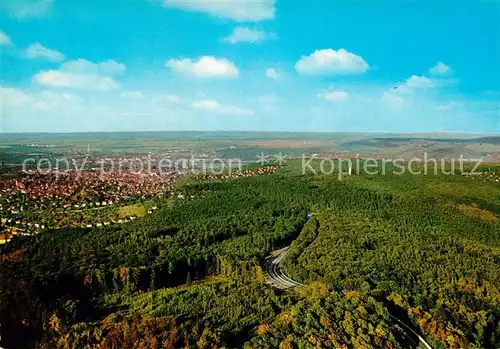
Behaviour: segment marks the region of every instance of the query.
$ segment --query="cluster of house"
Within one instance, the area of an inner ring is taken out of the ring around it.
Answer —
[[[478,171],[470,172],[465,172],[461,173],[463,177],[464,176],[470,177],[473,179],[491,180],[492,181],[500,182],[500,171],[491,170],[493,171],[476,172]]]
[[[500,163],[500,152],[490,152],[492,153],[488,153],[483,159],[484,162],[492,163],[496,163],[496,164]]]
[[[171,192],[170,195],[171,197],[183,200],[188,199],[194,199],[195,197],[194,195],[190,195],[185,193],[177,192]]]
[[[116,219],[111,219],[108,221],[100,222],[93,224],[82,224],[81,227],[88,228],[99,227],[108,226],[112,224],[121,224],[129,222],[134,220],[138,218],[137,216],[130,216],[125,218],[114,220]],[[147,211],[147,214],[151,214],[159,208],[157,206],[153,206],[152,208]]]
[[[44,225],[37,224],[37,227],[34,226],[34,224],[30,223],[30,229],[24,229],[19,227],[20,224],[25,222],[17,221],[4,222],[7,225],[0,227],[0,244],[6,243],[12,239],[16,235],[26,235],[30,236],[38,233],[39,229],[43,229]],[[15,224],[18,226],[11,225],[9,224]],[[4,219],[1,220],[4,221]]]
[[[238,172],[219,174],[208,174],[202,175],[198,178],[205,180],[224,179],[228,179],[241,178],[250,177],[258,175],[269,174],[277,172],[280,168],[280,166],[274,165],[269,166],[261,167],[257,169],[253,170],[238,171]]]
[[[0,244],[8,241],[15,235],[32,235],[47,227],[41,222],[30,222],[23,213],[36,209],[82,210],[87,209],[96,209],[141,198],[146,198],[156,196],[170,189],[174,180],[179,177],[179,173],[175,171],[162,171],[110,170],[103,172],[89,169],[83,171],[67,170],[56,173],[36,170],[27,170],[15,178],[0,180],[0,215],[1,219],[0,230]],[[127,218],[82,225],[86,227],[96,227],[124,223],[137,218],[133,216]],[[153,207],[147,213],[151,213],[158,208]]]
[[[9,233],[3,232],[4,231],[0,232],[0,244],[4,244],[8,242],[12,239],[13,235]]]
[[[42,224],[29,222],[26,222],[22,220],[15,220],[11,218],[1,218],[1,225],[8,228],[10,227],[18,229],[22,229],[20,228],[23,227],[31,230],[35,230],[44,229],[46,225]]]
[[[40,207],[84,208],[90,206],[106,206],[123,199],[153,196],[169,188],[173,181],[180,175],[176,172],[162,172],[110,171],[104,173],[90,170],[82,171],[67,170],[59,173],[42,173],[38,171],[25,171],[25,175],[19,179],[8,179],[0,181],[0,197],[1,211],[5,210],[14,214],[27,206]]]
[[[354,154],[348,151],[337,151],[339,152],[323,153],[317,153],[311,154],[311,157],[321,159],[351,159],[356,158],[354,159],[360,158],[360,153]],[[376,154],[375,158],[378,159],[383,159],[383,157]]]
[[[1,218],[0,237],[0,244],[6,243],[12,239],[16,235],[27,235],[29,236],[37,234],[40,230],[45,229],[45,225],[43,224],[21,221],[23,220],[16,220],[8,218]]]
[[[21,221],[23,220],[17,220],[5,218],[1,218],[1,224],[3,230],[0,230],[0,244],[6,243],[12,239],[15,235],[21,235],[30,236],[38,234],[41,230],[45,229],[45,225],[43,224]],[[81,227],[86,228],[90,228],[108,226],[112,224],[121,224],[129,222],[134,220],[138,218],[137,216],[130,216],[125,218],[116,220],[112,219],[108,221],[100,222],[93,224],[82,224]],[[147,214],[151,214],[159,208],[157,206],[153,206],[153,207],[147,211]]]

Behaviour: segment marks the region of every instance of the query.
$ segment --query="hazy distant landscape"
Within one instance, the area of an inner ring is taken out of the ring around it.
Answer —
[[[205,152],[224,158],[237,157],[247,161],[252,160],[256,161],[256,155],[261,153],[272,154],[282,152],[291,157],[299,157],[303,154],[313,155],[353,157],[357,155],[366,157],[405,158],[422,157],[425,151],[429,158],[442,159],[458,158],[461,154],[465,157],[481,158],[485,161],[500,161],[500,136],[496,134],[438,133],[393,134],[387,133],[313,133],[273,132],[196,132],[136,132],[52,134],[3,134],[0,138],[1,156],[4,161],[28,154],[47,154],[63,156],[69,156],[80,153],[89,153],[89,155],[143,155],[150,152],[159,153],[173,150],[189,154],[199,155]]]

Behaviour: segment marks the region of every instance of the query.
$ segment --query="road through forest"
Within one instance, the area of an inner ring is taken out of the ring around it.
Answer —
[[[264,267],[265,275],[268,283],[277,288],[284,290],[290,290],[300,286],[305,286],[305,285],[290,278],[283,272],[282,263],[284,259],[290,250],[290,246],[272,252],[266,257],[266,261]],[[402,331],[408,333],[408,331],[418,339],[418,348],[433,349],[427,341],[415,331],[399,319],[392,315],[390,315],[394,322],[394,326],[398,328]]]

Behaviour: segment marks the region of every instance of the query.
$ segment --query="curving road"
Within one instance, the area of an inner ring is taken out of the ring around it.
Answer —
[[[269,256],[266,258],[266,262],[264,267],[265,271],[266,278],[268,283],[275,287],[283,290],[293,288],[299,286],[303,286],[305,285],[293,280],[284,274],[282,267],[282,261],[286,256],[290,249],[290,246],[287,247],[271,252]]]
[[[304,286],[306,285],[293,280],[284,274],[282,267],[282,261],[290,250],[290,246],[271,252],[266,258],[264,269],[267,282],[274,287],[284,290],[292,289],[299,286]],[[419,339],[419,348],[433,349],[427,341],[411,328],[399,319],[391,315],[389,316],[396,322],[395,326],[400,328],[403,332],[406,330],[410,332]]]

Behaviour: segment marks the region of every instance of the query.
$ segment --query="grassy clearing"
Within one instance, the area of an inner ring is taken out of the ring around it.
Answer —
[[[147,213],[147,209],[144,204],[140,203],[136,203],[138,204],[133,204],[121,207],[118,208],[118,214],[120,218],[131,217],[129,216],[144,217]]]
[[[463,214],[470,217],[490,221],[497,221],[498,217],[496,216],[491,212],[487,210],[476,207],[472,205],[469,205],[462,204],[458,205],[458,210]]]

